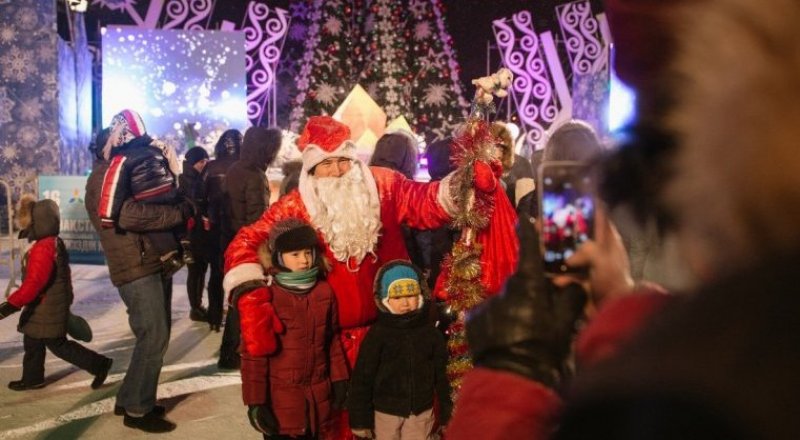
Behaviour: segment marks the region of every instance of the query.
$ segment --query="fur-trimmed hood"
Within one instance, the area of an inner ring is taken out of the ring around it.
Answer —
[[[515,154],[514,142],[509,131],[504,124],[495,121],[490,127],[490,132],[499,142],[502,147],[502,153],[501,164],[502,162],[504,172],[510,171],[514,164]]]
[[[678,53],[676,79],[677,102],[669,123],[681,141],[667,198],[676,213],[683,244],[696,269],[705,270],[700,276],[713,277],[754,265],[759,260],[800,249],[800,210],[800,156],[797,145],[800,134],[800,44],[796,23],[800,22],[800,4],[795,0],[771,0],[764,2],[745,0],[711,0],[703,2],[703,8],[689,8],[684,28],[675,32],[681,39],[681,49]]]
[[[34,241],[45,237],[58,235],[60,231],[60,215],[58,207],[54,201],[46,199],[37,202],[35,197],[31,195],[24,195],[19,202],[17,212],[16,223],[20,230],[19,237],[26,238],[30,241]]]

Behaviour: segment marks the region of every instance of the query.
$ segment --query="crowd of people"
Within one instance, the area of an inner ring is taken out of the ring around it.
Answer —
[[[605,6],[617,46],[615,65],[618,75],[638,92],[638,116],[623,144],[608,151],[589,125],[575,120],[554,128],[542,154],[542,163],[572,161],[588,168],[597,182],[591,220],[540,214],[533,167],[514,151],[511,132],[499,121],[487,126],[494,144],[489,166],[477,162],[462,170],[453,166],[453,139],[441,139],[426,148],[431,181],[414,182],[418,151],[414,135],[397,131],[381,137],[369,164],[360,160],[348,126],[328,116],[311,116],[296,142],[302,161],[288,168],[278,199],[271,205],[266,171],[277,155],[283,138],[279,129],[258,127],[225,132],[215,147],[213,161],[200,146],[186,151],[182,174],[175,171],[175,154],[148,135],[141,117],[133,110],[121,111],[97,137],[95,165],[86,185],[86,208],[100,236],[112,281],[125,304],[136,341],[132,358],[116,397],[115,412],[126,426],[156,434],[176,429],[156,400],[159,373],[170,338],[172,274],[187,264],[190,317],[220,332],[225,317],[218,367],[241,370],[244,413],[264,439],[396,439],[749,438],[792,439],[800,436],[800,390],[796,389],[799,296],[792,287],[799,243],[795,214],[800,163],[794,146],[800,109],[800,42],[796,36],[800,7],[794,0],[709,0],[665,3],[642,0],[606,0]],[[517,231],[503,231],[520,240],[519,265],[500,290],[466,313],[466,336],[474,367],[455,391],[448,378],[447,314],[431,290],[442,283],[441,261],[461,235],[451,221],[468,206],[451,184],[466,172],[474,190],[507,199],[519,218]],[[58,209],[47,201],[26,201],[29,214],[19,225],[32,242],[23,286],[0,305],[0,319],[24,308],[20,323],[25,349],[22,379],[8,385],[19,392],[44,386],[44,348],[93,374],[92,388],[102,387],[113,361],[67,338],[72,296],[68,257],[58,236]],[[630,257],[613,219],[622,207],[642,224],[656,223],[659,234],[679,237],[682,258],[700,281],[684,295],[632,278]],[[559,223],[581,223],[582,243],[565,263],[586,276],[547,274],[540,244]],[[202,300],[208,270],[208,309]]]

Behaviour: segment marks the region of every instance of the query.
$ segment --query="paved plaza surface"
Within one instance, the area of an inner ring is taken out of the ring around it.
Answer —
[[[18,393],[7,388],[7,382],[21,378],[23,353],[22,334],[16,331],[19,313],[0,321],[0,439],[91,439],[114,440],[149,437],[155,435],[124,427],[122,417],[113,415],[114,398],[130,360],[134,339],[127,322],[125,307],[110,281],[106,266],[72,265],[73,283],[75,295],[72,312],[85,318],[93,329],[94,339],[85,346],[114,359],[114,363],[104,386],[97,390],[90,389],[92,376],[48,352],[45,366],[46,388]],[[210,332],[207,324],[190,321],[185,285],[186,269],[182,269],[174,278],[172,308],[172,334],[160,379],[158,402],[167,407],[167,418],[177,424],[176,431],[155,436],[164,439],[261,439],[249,424],[240,393],[241,380],[238,371],[219,371],[216,362],[222,333]],[[0,271],[0,296],[5,290],[9,276],[7,269]]]

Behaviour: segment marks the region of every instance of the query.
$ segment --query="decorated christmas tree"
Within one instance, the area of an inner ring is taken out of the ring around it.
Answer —
[[[470,103],[465,98],[459,79],[460,68],[452,47],[452,38],[446,28],[443,15],[443,6],[441,0],[411,0],[408,7],[409,19],[403,36],[408,42],[410,47],[408,64],[410,71],[410,102],[411,108],[409,121],[417,133],[424,134],[428,140],[451,136],[454,128],[464,120]]]
[[[366,89],[369,94],[384,110],[390,120],[402,115],[409,116],[409,97],[407,91],[410,78],[410,72],[407,67],[408,40],[402,36],[402,30],[408,18],[404,0],[376,0],[371,7],[371,14],[368,21],[372,25],[368,40],[368,55],[365,60],[364,68],[359,79],[360,85]]]
[[[469,104],[464,98],[458,76],[460,69],[452,49],[452,39],[446,29],[441,0],[374,0],[367,5],[364,0],[338,0],[323,2],[317,0],[312,4],[305,36],[305,48],[296,77],[296,97],[291,102],[294,106],[290,118],[292,131],[298,131],[309,116],[319,114],[331,114],[355,84],[360,84],[384,110],[390,120],[403,115],[418,134],[423,134],[429,140],[449,136],[456,125],[463,121]]]
[[[355,83],[361,68],[355,64],[353,56],[357,50],[363,30],[362,14],[354,9],[362,6],[364,0],[315,0],[310,11],[301,67],[296,80],[297,94],[294,99],[294,107],[290,115],[290,131],[299,132],[309,116],[333,113]]]

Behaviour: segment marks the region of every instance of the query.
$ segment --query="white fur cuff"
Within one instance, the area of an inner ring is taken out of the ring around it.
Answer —
[[[437,200],[440,205],[451,217],[455,217],[458,213],[458,209],[452,196],[450,189],[452,178],[455,172],[452,172],[440,181],[440,184],[438,189]]]
[[[261,280],[264,279],[263,267],[257,263],[244,263],[230,269],[225,276],[223,282],[223,286],[226,296],[229,296],[232,289],[247,281]]]

